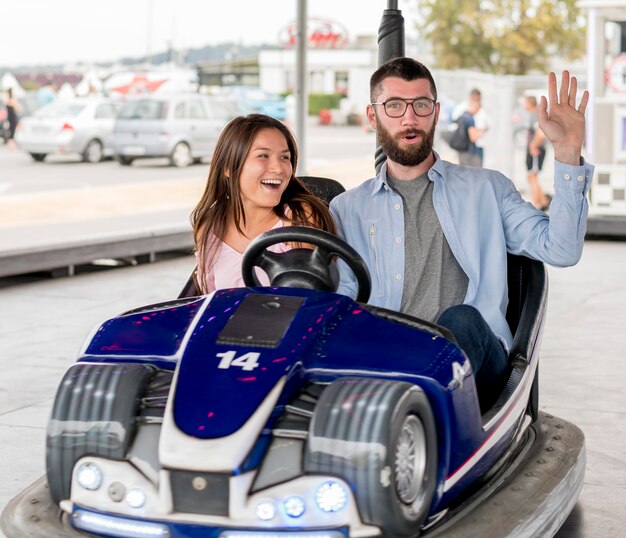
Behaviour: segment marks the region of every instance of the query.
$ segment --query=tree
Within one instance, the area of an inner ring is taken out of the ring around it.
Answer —
[[[424,37],[431,42],[437,66],[446,69],[471,68],[492,73],[522,75],[534,70],[545,71],[551,56],[558,55],[573,61],[584,53],[586,22],[574,0],[418,0],[418,10],[423,20]]]

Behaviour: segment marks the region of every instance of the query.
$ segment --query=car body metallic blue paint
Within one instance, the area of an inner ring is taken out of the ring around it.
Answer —
[[[345,296],[309,290],[281,288],[244,288],[218,291],[212,296],[163,304],[132,311],[103,324],[85,348],[81,361],[93,362],[146,361],[171,370],[178,364],[178,374],[173,409],[177,427],[186,434],[202,439],[220,438],[236,432],[248,419],[280,379],[286,375],[286,383],[275,409],[245,462],[233,473],[238,474],[259,466],[269,443],[272,424],[307,382],[329,382],[343,376],[371,377],[406,381],[420,386],[430,401],[437,425],[438,447],[438,486],[432,504],[433,510],[444,506],[489,469],[501,456],[516,433],[516,423],[448,489],[444,488],[445,481],[465,464],[488,439],[498,424],[488,429],[483,428],[477,404],[473,375],[468,368],[460,384],[454,374],[453,364],[466,365],[466,358],[458,347],[433,331],[423,330],[380,318]],[[250,293],[304,297],[304,301],[289,324],[285,334],[276,347],[216,343],[218,336],[246,296]],[[220,353],[233,352],[238,357],[250,352],[258,354],[258,366],[248,371],[238,367],[219,369]]]
[[[179,350],[183,340],[189,328],[204,300],[199,298],[194,300],[174,301],[157,305],[149,306],[125,313],[102,324],[92,337],[85,349],[85,355],[96,355],[128,357],[173,358]]]

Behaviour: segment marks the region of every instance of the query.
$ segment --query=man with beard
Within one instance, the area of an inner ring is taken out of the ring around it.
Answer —
[[[330,205],[339,233],[364,259],[372,274],[371,304],[402,312],[447,327],[465,352],[473,367],[482,410],[494,404],[506,381],[508,350],[512,343],[512,335],[505,318],[507,302],[507,251],[537,259],[555,266],[575,265],[581,255],[586,228],[587,204],[585,196],[591,183],[593,167],[580,158],[585,129],[584,114],[589,95],[585,92],[576,108],[577,80],[565,70],[558,93],[555,74],[549,74],[549,109],[545,97],[540,105],[539,124],[555,150],[555,192],[550,217],[523,200],[511,181],[498,172],[444,162],[433,149],[434,133],[440,110],[435,83],[429,69],[411,58],[396,58],[382,65],[372,76],[370,82],[371,103],[367,108],[367,116],[387,157],[377,176],[335,198]],[[356,293],[355,277],[342,265],[339,292],[354,297]]]

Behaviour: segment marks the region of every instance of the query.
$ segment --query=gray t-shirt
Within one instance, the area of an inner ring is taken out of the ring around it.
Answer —
[[[466,294],[468,285],[468,278],[455,258],[444,235],[433,205],[433,183],[426,174],[411,180],[399,180],[388,176],[388,184],[403,198],[405,230],[405,274],[400,311],[428,321],[435,321],[442,312],[451,306],[462,304]]]

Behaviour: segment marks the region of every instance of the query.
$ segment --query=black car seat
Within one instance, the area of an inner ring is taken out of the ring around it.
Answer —
[[[190,275],[183,288],[179,294],[178,299],[182,298],[195,297],[202,294],[198,290],[194,276],[196,270],[195,266],[191,276]]]
[[[547,304],[548,284],[547,272],[543,263],[523,256],[509,254],[507,256],[507,269],[509,302],[506,315],[506,319],[513,334],[513,342],[509,355],[509,363],[511,370],[508,382],[500,397],[488,415],[493,415],[508,399],[516,388],[529,365],[530,360],[534,352],[534,347],[538,342],[538,334],[542,326]],[[529,411],[534,421],[538,415],[538,367],[534,377],[529,402]]]
[[[346,190],[342,184],[335,180],[327,178],[311,176],[299,176],[298,179],[315,195],[323,200],[328,204],[336,196],[342,193]]]

